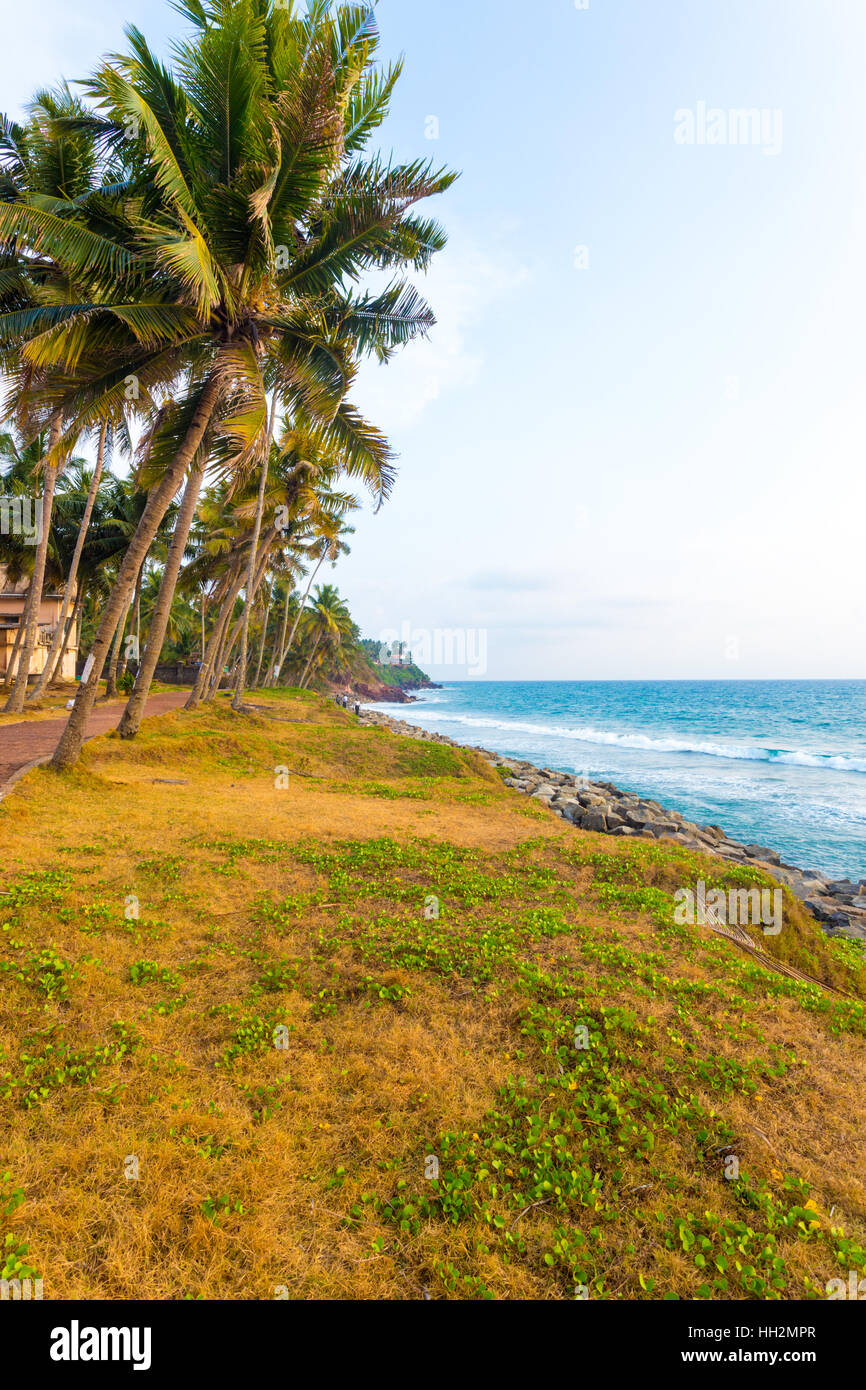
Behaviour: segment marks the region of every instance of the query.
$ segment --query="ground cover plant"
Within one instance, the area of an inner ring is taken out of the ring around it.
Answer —
[[[369,729],[319,696],[267,693],[244,715],[217,704],[148,721],[132,746],[112,735],[91,742],[73,772],[34,771],[0,805],[4,852],[0,904],[0,1235],[7,1270],[43,1277],[45,1298],[825,1299],[828,1279],[866,1276],[866,1168],[856,1106],[866,1078],[866,973],[859,948],[827,939],[787,894],[781,936],[755,938],[770,959],[764,963],[706,928],[676,925],[673,892],[687,883],[740,887],[743,871],[661,842],[620,841],[581,832],[512,792],[477,754]],[[778,973],[775,960],[812,978]]]

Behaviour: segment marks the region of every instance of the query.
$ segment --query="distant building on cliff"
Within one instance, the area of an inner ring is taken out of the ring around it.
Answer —
[[[398,667],[403,668],[412,664],[412,653],[407,651],[405,643],[395,642],[389,645],[385,644],[380,646],[374,663],[383,666]]]
[[[20,646],[23,641],[23,627],[28,590],[22,585],[8,582],[6,569],[0,565],[0,679],[5,678],[11,667],[13,672],[17,669]],[[56,630],[62,603],[62,594],[44,591],[40,605],[38,641],[31,660],[30,674],[34,677],[43,671]],[[75,679],[81,625],[76,617],[57,677],[70,681]]]

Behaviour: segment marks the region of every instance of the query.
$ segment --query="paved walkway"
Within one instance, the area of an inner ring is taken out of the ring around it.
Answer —
[[[53,753],[67,722],[67,717],[55,720],[36,720],[0,726],[0,789],[18,769],[38,758]],[[115,728],[119,723],[126,704],[125,698],[106,704],[97,704],[91,714],[87,729],[87,738],[91,738]],[[147,701],[145,717],[166,713],[183,705],[188,698],[189,690],[182,689],[155,695]]]

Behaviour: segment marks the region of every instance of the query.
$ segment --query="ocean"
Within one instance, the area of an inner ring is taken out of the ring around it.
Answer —
[[[786,862],[858,881],[866,877],[866,681],[608,682],[474,682],[449,683],[444,689],[418,692],[416,704],[370,706],[455,740],[615,785],[655,800],[701,824],[715,823],[740,842],[761,844],[777,850]]]

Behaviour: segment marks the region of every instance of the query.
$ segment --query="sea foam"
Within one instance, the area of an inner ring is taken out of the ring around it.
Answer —
[[[561,738],[603,746],[615,746],[629,749],[688,755],[698,755],[737,761],[756,761],[855,773],[866,773],[866,759],[827,752],[817,752],[806,749],[778,749],[759,745],[731,744],[652,737],[644,734],[601,730],[588,726],[571,727],[557,724],[540,724],[478,716],[440,712],[425,707],[424,723],[441,722],[468,727],[529,734],[539,737]]]

